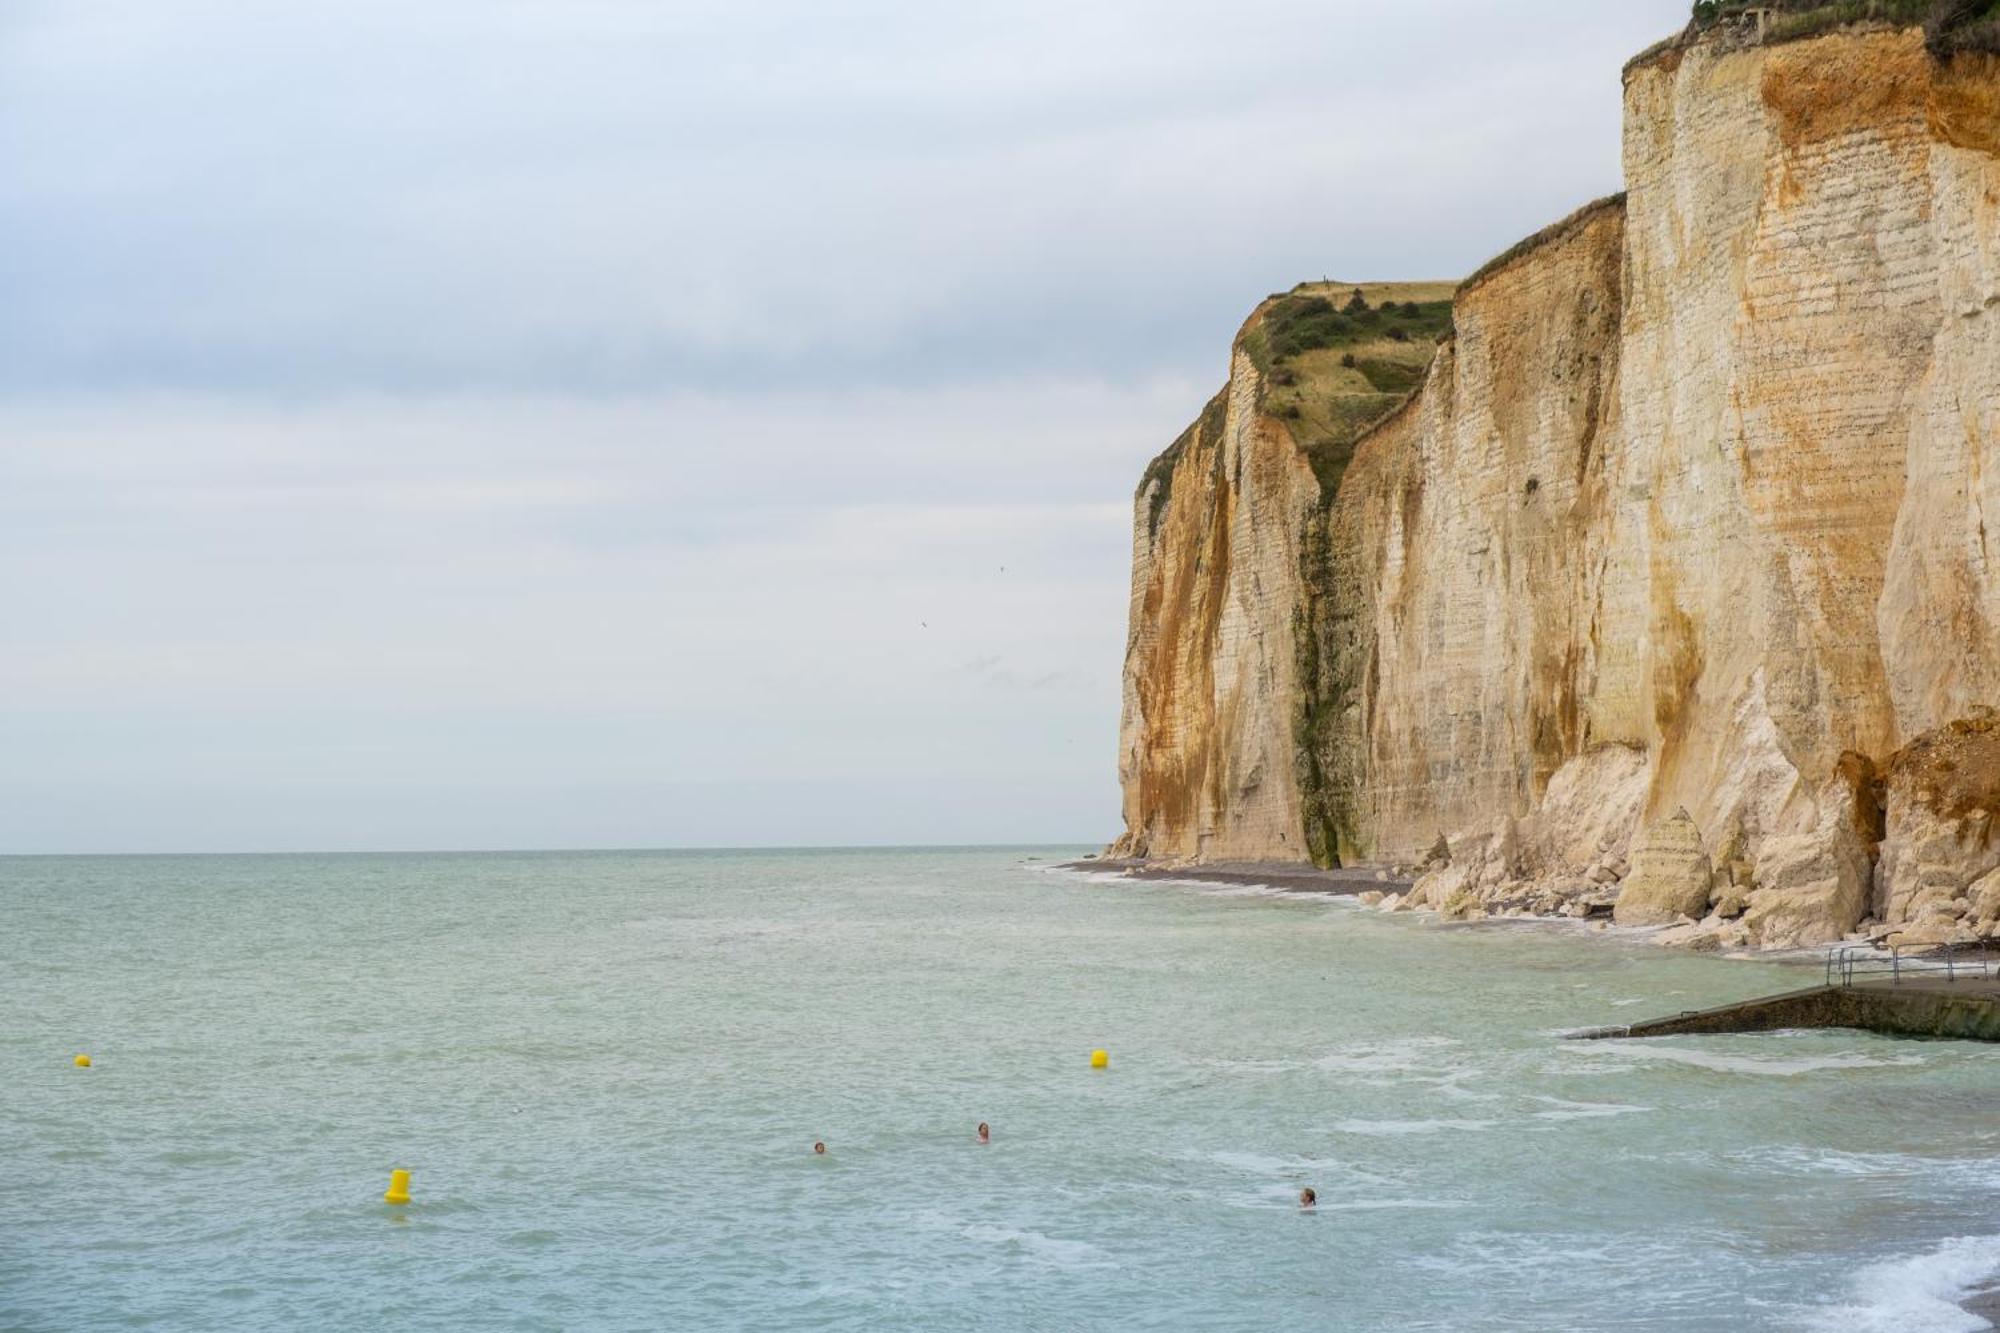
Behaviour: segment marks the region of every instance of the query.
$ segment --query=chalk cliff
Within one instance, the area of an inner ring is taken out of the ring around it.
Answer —
[[[1134,574],[1120,762],[1127,830],[1114,853],[1160,859],[1263,859],[1418,864],[1442,833],[1447,849],[1410,897],[1453,914],[1559,906],[1614,886],[1634,857],[1709,877],[1706,942],[1791,946],[1836,940],[1870,917],[1915,939],[1976,933],[1985,907],[1972,882],[2000,865],[1988,828],[2000,806],[2000,738],[1983,706],[2000,703],[2000,565],[1989,561],[1988,513],[2000,520],[2000,57],[1968,51],[1940,59],[1917,28],[1849,26],[1781,44],[1729,23],[1648,52],[1625,70],[1625,195],[1594,205],[1522,244],[1460,286],[1414,392],[1369,414],[1300,414],[1298,399],[1332,401],[1357,356],[1298,335],[1297,294],[1264,303],[1236,339],[1228,386],[1148,472],[1135,499]],[[1702,916],[1679,881],[1648,898],[1647,919]],[[1343,307],[1352,319],[1399,300],[1380,288]],[[1933,771],[1945,752],[1992,772]]]

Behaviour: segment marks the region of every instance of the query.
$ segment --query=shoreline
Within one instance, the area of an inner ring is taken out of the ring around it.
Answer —
[[[1188,866],[1142,859],[1101,857],[1055,864],[1056,869],[1093,873],[1107,873],[1144,881],[1184,881],[1276,889],[1285,892],[1316,893],[1355,897],[1367,892],[1404,893],[1416,882],[1411,877],[1396,875],[1385,868],[1367,867],[1320,868],[1306,863],[1248,861],[1222,861]]]
[[[1382,867],[1346,867],[1330,869],[1290,862],[1226,861],[1185,865],[1139,859],[1101,857],[1050,864],[1053,869],[1091,874],[1104,874],[1146,882],[1179,882],[1269,889],[1284,893],[1317,894],[1358,899],[1364,894],[1407,895],[1417,878]],[[1541,913],[1524,910],[1457,921],[1429,907],[1405,907],[1398,913],[1419,916],[1451,928],[1553,928],[1565,933],[1650,944],[1663,948],[1682,948],[1670,937],[1683,926],[1615,926],[1607,904],[1585,916]],[[1799,967],[1822,967],[1829,949],[1843,948],[1886,959],[1888,951],[1846,940],[1843,944],[1807,949],[1709,949],[1693,951],[1715,958]],[[1374,902],[1359,904],[1369,910],[1384,910]]]

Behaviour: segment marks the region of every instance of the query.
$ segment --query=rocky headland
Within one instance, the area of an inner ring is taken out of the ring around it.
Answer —
[[[1455,285],[1306,285],[1261,303],[1234,340],[1227,385],[1146,473],[1135,498],[1133,579],[1120,757],[1126,830],[1107,855],[1162,867],[1238,862],[1390,868],[1416,882],[1381,905],[1448,916],[1605,913],[1694,948],[1795,949],[1855,938],[1918,946],[2000,936],[2000,581],[1985,514],[2000,516],[2000,56],[1981,48],[1981,5],[1924,24],[1894,21],[1905,6],[1722,6],[1624,70],[1626,193],[1586,206]]]

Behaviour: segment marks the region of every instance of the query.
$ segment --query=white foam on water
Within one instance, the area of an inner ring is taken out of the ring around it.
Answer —
[[[968,1240],[997,1245],[1058,1268],[1078,1270],[1110,1266],[1102,1250],[1088,1242],[1055,1238],[1036,1231],[986,1224],[970,1224],[960,1231]]]
[[[1345,902],[1344,896],[1325,891],[1266,884],[1222,883],[1197,880],[1157,879],[1148,882],[1186,888],[1207,897],[1230,898],[1278,899],[1289,901],[1304,901],[1337,904]]]
[[[1652,1111],[1653,1107],[1616,1103],[1576,1102],[1544,1095],[1534,1095],[1531,1100],[1545,1104],[1551,1108],[1533,1113],[1537,1119],[1562,1120],[1597,1118]]]
[[[1498,1122],[1487,1120],[1462,1120],[1446,1119],[1424,1120],[1381,1120],[1352,1119],[1335,1122],[1331,1128],[1337,1132],[1378,1136],[1394,1136],[1452,1131],[1479,1130],[1491,1128]]]
[[[1136,877],[1118,871],[1071,869],[1058,865],[1027,868],[1034,872],[1069,878],[1079,878],[1088,883],[1102,885],[1130,885],[1143,882]]]
[[[1916,1066],[1925,1063],[1923,1056],[1912,1053],[1880,1056],[1854,1051],[1802,1056],[1740,1056],[1646,1042],[1585,1052],[1590,1056],[1611,1056],[1633,1061],[1655,1060],[1683,1064],[1716,1072],[1773,1077],[1793,1077],[1825,1071]]]
[[[1030,867],[1080,878],[1090,883],[1105,885],[1167,887],[1191,891],[1208,897],[1271,899],[1314,902],[1341,907],[1351,907],[1359,905],[1353,894],[1272,883],[1221,881],[1200,878],[1153,874],[1138,876],[1119,871],[1073,870],[1060,866]]]
[[[2000,1279],[2000,1236],[1954,1237],[1928,1253],[1868,1265],[1853,1275],[1851,1300],[1804,1312],[1800,1327],[1850,1333],[1968,1333],[1993,1327],[1989,1321],[1961,1307],[1960,1301]]]
[[[1454,1040],[1445,1037],[1423,1036],[1394,1041],[1353,1043],[1338,1048],[1313,1062],[1321,1070],[1361,1074],[1389,1074],[1413,1072],[1435,1066],[1440,1052],[1457,1044]]]
[[[1278,1074],[1301,1070],[1308,1067],[1305,1061],[1280,1059],[1215,1059],[1202,1062],[1202,1067],[1225,1073],[1250,1076]]]
[[[1166,880],[1157,882],[1183,885],[1208,896],[1232,898],[1239,897],[1272,897],[1281,891],[1274,886],[1258,884],[1219,883],[1195,880]]]
[[[1207,1154],[1206,1159],[1227,1168],[1257,1175],[1289,1176],[1304,1172],[1346,1169],[1346,1164],[1335,1159],[1295,1157],[1282,1157],[1244,1152],[1223,1151]]]
[[[1477,1076],[1470,1071],[1455,1071],[1424,1079],[1420,1078],[1416,1081],[1428,1081],[1432,1094],[1453,1101],[1463,1103],[1490,1104],[1506,1100],[1503,1093],[1474,1091],[1461,1085],[1464,1079]]]
[[[1829,1148],[1813,1148],[1796,1145],[1782,1145],[1732,1155],[1732,1159],[1745,1161],[1782,1171],[1866,1178],[1899,1177],[1941,1173],[1961,1182],[1969,1182],[1968,1173],[1986,1165],[1953,1158],[1922,1157],[1888,1152],[1855,1152]]]
[[[1434,1252],[1407,1254],[1403,1261],[1412,1268],[1450,1276],[1451,1280],[1503,1286],[1535,1282],[1534,1274],[1553,1269],[1596,1272],[1606,1278],[1638,1269],[1662,1273],[1685,1261],[1685,1252],[1671,1241],[1570,1233],[1505,1233],[1470,1231],[1456,1235],[1446,1247]]]

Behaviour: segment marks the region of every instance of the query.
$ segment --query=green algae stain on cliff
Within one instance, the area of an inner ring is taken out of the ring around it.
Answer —
[[[1309,520],[1299,556],[1305,596],[1294,614],[1292,627],[1296,677],[1301,685],[1293,726],[1294,757],[1302,828],[1310,860],[1324,868],[1336,867],[1359,854],[1355,810],[1331,778],[1339,720],[1348,703],[1347,692],[1329,678],[1335,657],[1323,643],[1331,614],[1331,599],[1320,592],[1317,583],[1332,558],[1327,533],[1329,515],[1324,509]]]
[[[1266,306],[1243,343],[1263,375],[1258,404],[1265,414],[1283,423],[1311,468],[1318,485],[1317,503],[1304,524],[1298,554],[1300,599],[1291,626],[1297,697],[1292,720],[1293,757],[1302,833],[1312,862],[1329,868],[1367,857],[1356,780],[1360,757],[1348,753],[1360,738],[1345,734],[1365,679],[1352,608],[1341,597],[1333,512],[1342,481],[1361,441],[1406,409],[1421,388],[1440,347],[1452,334],[1454,305],[1449,284],[1402,284],[1363,288],[1306,284]]]
[[[1366,862],[1376,854],[1364,811],[1367,766],[1365,717],[1373,711],[1376,668],[1373,619],[1367,614],[1367,563],[1360,534],[1350,530],[1334,491],[1328,490],[1302,527],[1298,555],[1301,596],[1292,621],[1295,678],[1300,686],[1293,717],[1293,757],[1302,833],[1312,861],[1326,868]],[[1395,430],[1414,409],[1414,398],[1376,430]],[[1404,503],[1414,503],[1414,494],[1405,494]]]

